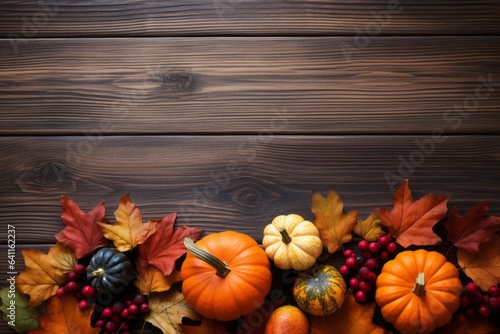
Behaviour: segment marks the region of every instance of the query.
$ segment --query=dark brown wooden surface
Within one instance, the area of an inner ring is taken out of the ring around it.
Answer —
[[[480,0],[268,1],[77,1],[50,0],[38,1],[1,1],[0,6],[0,229],[0,288],[7,284],[7,224],[16,226],[18,270],[23,268],[20,249],[37,248],[45,252],[62,226],[60,196],[65,193],[87,211],[103,199],[110,219],[121,197],[128,192],[148,220],[178,211],[177,223],[203,228],[207,234],[233,228],[260,240],[263,227],[279,214],[298,213],[311,220],[311,191],[335,189],[344,200],[346,210],[357,209],[364,218],[378,207],[390,207],[393,190],[406,177],[416,197],[429,193],[450,196],[450,206],[456,204],[462,213],[482,200],[490,200],[490,214],[500,214],[500,0]],[[0,333],[13,333],[0,321]]]
[[[383,0],[361,1],[343,0],[339,1],[319,0],[315,1],[279,0],[272,1],[258,0],[165,1],[157,0],[144,2],[138,1],[113,1],[103,2],[87,0],[77,2],[62,0],[28,1],[2,1],[0,5],[0,36],[24,39],[41,37],[82,36],[155,36],[204,35],[354,35],[358,33],[392,35],[431,35],[498,34],[500,30],[500,3],[496,0]]]
[[[132,134],[211,133],[257,133],[285,116],[286,122],[283,133],[306,134],[363,134],[372,133],[427,134],[437,126],[449,133],[474,134],[498,133],[500,98],[498,76],[500,65],[500,37],[372,37],[368,46],[356,48],[352,37],[291,38],[205,38],[47,39],[35,40],[24,46],[14,57],[6,40],[0,42],[0,68],[5,85],[0,92],[0,133],[12,135],[41,134],[82,134],[83,132]],[[344,53],[343,45],[353,47]]]

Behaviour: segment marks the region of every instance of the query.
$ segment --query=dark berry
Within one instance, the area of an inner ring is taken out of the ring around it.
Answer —
[[[496,309],[500,308],[500,298],[498,297],[490,297],[488,303],[491,309]]]
[[[372,284],[369,282],[365,280],[360,280],[359,285],[359,289],[360,291],[367,292],[371,291],[372,287]]]
[[[500,289],[497,285],[493,285],[488,288],[488,294],[492,297],[498,297],[500,294]]]
[[[139,294],[135,296],[133,302],[135,305],[139,306],[147,301],[146,300],[146,299],[144,295],[140,294]]]
[[[115,330],[116,326],[116,324],[112,321],[107,321],[105,325],[105,328],[104,329],[108,332],[113,332]]]
[[[471,302],[470,298],[468,296],[462,295],[461,298],[460,303],[461,301],[461,307],[465,308],[469,306],[470,306]]]
[[[105,320],[102,319],[98,319],[95,323],[95,327],[104,328],[105,324]]]
[[[365,260],[370,258],[372,257],[372,253],[369,251],[363,251],[361,254],[361,255]]]
[[[373,258],[369,258],[368,260],[367,258],[365,265],[370,269],[374,269],[378,267],[378,261]]]
[[[78,274],[73,271],[72,271],[68,273],[67,279],[70,281],[74,281],[78,280],[79,276]]]
[[[363,256],[359,255],[354,259],[356,259],[356,263],[359,265],[363,265],[365,260],[365,258]]]
[[[478,309],[478,313],[484,318],[489,318],[491,315],[491,309],[486,305],[481,305]]]
[[[113,314],[121,314],[122,312],[126,307],[124,303],[120,302],[115,302],[112,306],[112,310]]]

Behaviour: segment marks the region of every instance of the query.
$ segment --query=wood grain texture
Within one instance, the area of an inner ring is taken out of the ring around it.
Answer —
[[[273,1],[255,0],[168,1],[154,0],[145,2],[137,1],[115,1],[103,3],[89,0],[75,2],[63,0],[25,1],[3,1],[0,5],[0,36],[21,41],[39,37],[112,36],[135,36],[260,35],[374,35],[435,35],[500,34],[500,2],[493,0],[429,0],[413,1],[409,0],[339,1],[319,0],[313,1],[277,0]]]
[[[6,135],[34,135],[72,134],[81,135],[123,134],[253,134],[263,131],[297,134],[430,134],[434,128],[441,128],[448,133],[465,134],[497,134],[500,126],[500,37],[389,37],[371,38],[366,46],[357,48],[354,37],[314,38],[253,38],[49,39],[35,40],[25,45],[17,55],[13,55],[6,40],[0,42],[0,133]],[[343,49],[347,44],[351,47],[347,58]]]
[[[178,224],[203,228],[208,234],[233,228],[260,241],[263,228],[278,214],[298,213],[312,220],[310,208],[312,190],[326,192],[332,186],[344,199],[346,210],[358,209],[361,217],[367,217],[376,207],[391,207],[393,189],[398,187],[402,178],[408,178],[416,197],[429,193],[451,196],[450,204],[458,204],[461,213],[483,200],[491,200],[490,214],[500,214],[500,195],[498,188],[500,177],[500,136],[441,136],[438,143],[429,136],[347,136],[146,136],[128,137],[106,137],[94,145],[84,137],[5,137],[0,139],[0,188],[0,226],[15,225],[19,244],[53,243],[55,235],[63,226],[60,217],[60,195],[65,194],[81,205],[86,212],[103,199],[106,203],[107,217],[111,219],[121,197],[127,193],[141,210],[145,220],[160,218],[174,211],[178,212]]]

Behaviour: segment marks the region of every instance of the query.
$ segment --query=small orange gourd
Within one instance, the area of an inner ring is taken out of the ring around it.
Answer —
[[[227,231],[208,235],[195,243],[187,237],[184,242],[188,252],[181,268],[182,292],[188,304],[196,311],[205,317],[222,321],[229,321],[254,311],[262,304],[271,287],[272,279],[269,261],[264,251],[253,238],[241,233],[232,231]]]
[[[377,287],[375,297],[377,304],[381,307],[382,317],[400,331],[410,333],[431,333],[435,328],[443,326],[451,320],[453,314],[458,308],[460,304],[460,296],[463,290],[456,267],[441,254],[437,252],[420,249],[415,251],[405,251],[398,254],[395,259],[386,263],[377,279]]]

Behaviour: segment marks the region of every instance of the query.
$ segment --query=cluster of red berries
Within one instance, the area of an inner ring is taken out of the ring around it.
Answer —
[[[482,291],[477,284],[471,282],[466,285],[461,297],[461,304],[458,313],[458,320],[465,322],[466,318],[474,316],[477,314],[484,318],[489,318],[494,310],[500,309],[500,289],[497,284],[490,286],[487,291]]]
[[[96,289],[86,280],[87,268],[82,264],[77,264],[72,271],[68,273],[68,278],[64,286],[62,286],[57,290],[56,295],[61,297],[69,293],[74,294],[78,300],[78,308],[82,311],[90,309],[91,305],[95,304],[94,312],[92,318],[92,326],[102,328],[101,334],[129,334],[130,321],[136,320],[139,314],[145,314],[149,312],[149,305],[145,295],[136,293],[124,301],[115,301],[107,305],[100,305],[96,300]]]
[[[149,305],[144,295],[138,294],[131,299],[128,299],[123,302],[119,301],[114,302],[111,306],[107,306],[101,310],[97,317],[95,317],[93,324],[94,327],[98,327],[102,329],[102,334],[130,334],[129,329],[131,320],[136,320],[140,313],[144,314],[149,312]]]
[[[358,242],[358,252],[352,249],[344,249],[345,263],[339,268],[339,272],[343,275],[350,288],[353,292],[357,303],[364,303],[370,300],[375,290],[375,282],[383,264],[389,259],[391,254],[397,252],[397,245],[389,235],[381,235],[377,241],[370,242],[364,239]]]

